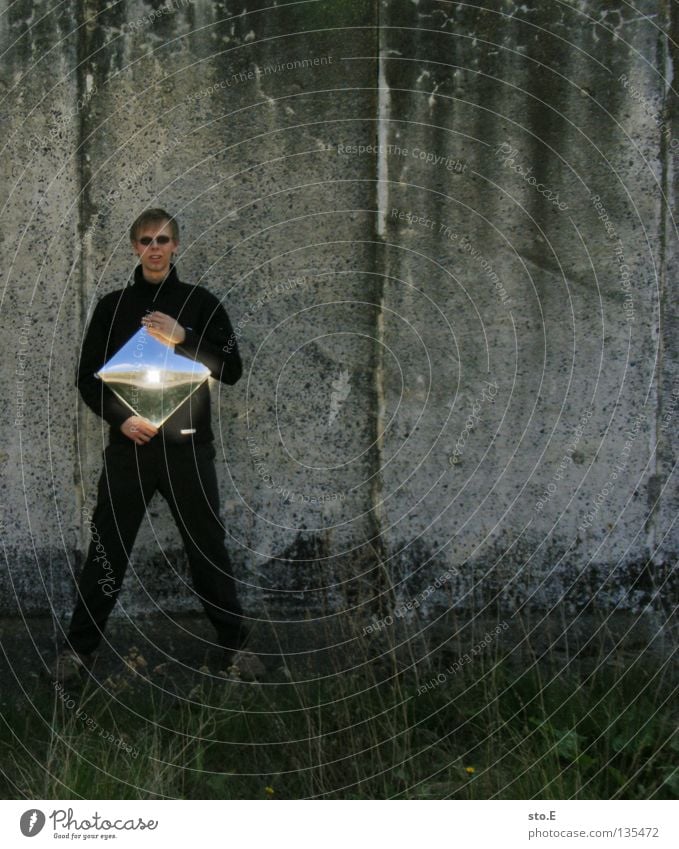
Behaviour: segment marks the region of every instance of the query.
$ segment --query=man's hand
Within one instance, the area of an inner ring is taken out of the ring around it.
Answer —
[[[186,338],[186,334],[184,328],[171,317],[159,311],[154,311],[143,318],[142,323],[147,329],[149,334],[160,341],[170,345],[182,344]]]
[[[158,429],[146,419],[138,416],[131,416],[123,422],[120,428],[122,433],[138,445],[145,445],[158,433]]]

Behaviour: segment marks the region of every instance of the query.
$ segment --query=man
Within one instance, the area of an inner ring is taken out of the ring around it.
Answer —
[[[210,392],[206,381],[159,427],[133,413],[95,374],[143,325],[149,334],[180,354],[204,364],[215,379],[232,386],[241,377],[242,367],[231,324],[219,300],[202,287],[180,283],[172,259],[179,245],[178,222],[162,209],[148,209],[137,218],[130,229],[131,246],[139,258],[132,285],[103,297],[96,307],[84,340],[76,382],[86,404],[110,425],[110,439],[104,453],[104,467],[99,483],[97,504],[91,519],[92,541],[78,584],[78,596],[64,648],[53,665],[52,676],[61,681],[77,677],[90,665],[120,591],[132,547],[149,501],[157,489],[168,503],[186,549],[195,590],[217,634],[217,642],[225,650],[224,664],[231,663],[243,677],[256,677],[264,671],[260,660],[243,649],[248,634],[224,543],[224,529],[219,520],[219,503],[210,417]]]

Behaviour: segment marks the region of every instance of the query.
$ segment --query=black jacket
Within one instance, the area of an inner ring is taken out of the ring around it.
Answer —
[[[95,374],[128,340],[141,326],[141,319],[149,312],[158,310],[172,317],[185,328],[186,338],[183,344],[175,346],[175,352],[201,362],[210,369],[212,377],[226,384],[235,384],[241,376],[242,366],[231,323],[220,301],[204,288],[180,282],[173,264],[167,278],[160,284],[150,284],[144,279],[140,265],[136,267],[134,284],[106,295],[97,304],[86,334],[81,353],[76,383],[86,404],[111,425],[110,442],[125,443],[131,441],[120,432],[120,425],[133,414]],[[208,442],[213,439],[210,421],[210,393],[207,381],[169,417],[154,440],[161,438],[170,443]],[[180,433],[194,429],[195,433]]]

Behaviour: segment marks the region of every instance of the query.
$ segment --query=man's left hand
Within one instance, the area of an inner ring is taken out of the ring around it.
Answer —
[[[186,338],[186,334],[184,328],[173,318],[159,311],[154,311],[145,316],[142,320],[142,325],[146,327],[149,334],[160,341],[172,345],[182,344]]]

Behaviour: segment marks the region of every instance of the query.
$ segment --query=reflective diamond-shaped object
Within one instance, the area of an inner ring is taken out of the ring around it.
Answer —
[[[172,346],[166,345],[148,334],[146,328],[141,327],[96,374],[134,414],[149,420],[154,426],[159,427],[203,384],[210,374],[209,369],[201,363],[175,353]]]

